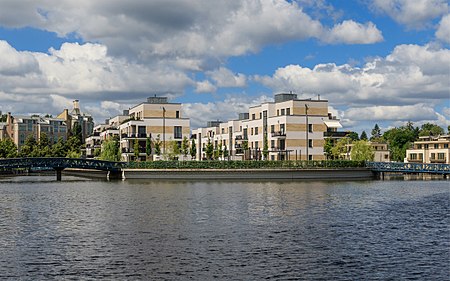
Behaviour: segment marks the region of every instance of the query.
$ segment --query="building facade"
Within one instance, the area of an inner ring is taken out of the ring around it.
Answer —
[[[333,123],[333,127],[339,127],[338,121],[329,122],[330,118],[328,111],[328,101],[319,99],[315,100],[310,99],[302,100],[297,99],[297,95],[290,93],[275,94],[275,102],[268,102],[250,108],[248,113],[240,114],[240,119],[214,124],[210,122],[210,126],[192,131],[196,140],[197,146],[197,159],[206,159],[206,144],[211,141],[216,149],[221,146],[229,149],[229,158],[237,160],[259,160],[263,159],[270,160],[325,160],[324,151],[324,133],[329,130],[325,122]]]
[[[389,149],[388,144],[368,141],[368,143],[371,147],[373,151],[374,155],[373,159],[370,161],[381,162],[390,162],[390,153]],[[347,160],[352,160],[351,153],[351,149],[352,151],[353,144],[348,144],[347,146],[346,144],[347,152],[343,154],[342,153],[342,158],[346,159]]]
[[[413,143],[412,148],[406,151],[406,155],[405,162],[416,163],[429,163],[446,164],[450,164],[450,135],[444,135],[440,136],[423,136]]]
[[[67,109],[63,109],[65,110],[56,117],[62,119],[66,122],[69,135],[70,134],[74,134],[75,127],[79,126],[81,133],[81,139],[84,144],[86,138],[92,135],[94,127],[94,122],[92,117],[90,114],[81,112],[79,104],[79,100],[73,100],[73,108],[71,112]]]
[[[167,97],[153,97],[149,97],[146,102],[137,105],[129,109],[129,119],[124,121],[118,126],[120,138],[120,148],[122,152],[122,161],[146,160],[148,157],[146,153],[146,143],[149,138],[153,144],[153,148],[150,157],[153,159],[159,159],[159,156],[155,155],[154,147],[154,143],[160,142],[161,151],[161,155],[166,155],[171,150],[171,145],[175,142],[180,146],[184,137],[189,138],[190,134],[190,122],[189,118],[183,118],[182,113],[182,105],[179,103],[169,103]],[[139,157],[136,159],[134,148],[137,141],[139,149]]]

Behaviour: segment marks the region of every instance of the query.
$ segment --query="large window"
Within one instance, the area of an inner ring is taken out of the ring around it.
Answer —
[[[438,153],[438,159],[440,160],[444,160],[445,158],[445,154],[443,153]]]
[[[313,146],[313,140],[309,139],[308,142],[309,142],[308,145],[311,149]]]
[[[308,130],[311,134],[313,131],[313,124],[308,124]]]
[[[174,139],[181,139],[182,137],[182,127],[180,126],[174,126]]]
[[[259,132],[258,131],[259,128],[257,127],[255,127],[255,135],[258,135]]]

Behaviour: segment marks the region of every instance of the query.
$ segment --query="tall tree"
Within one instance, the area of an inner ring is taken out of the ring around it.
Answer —
[[[31,135],[31,134],[27,136],[25,140],[24,145],[22,145],[19,152],[19,156],[22,157],[34,157],[33,152],[34,151],[37,144],[36,140],[33,135]]]
[[[13,158],[17,156],[17,147],[13,141],[11,139],[7,138],[8,139],[1,140],[0,143],[0,158]]]
[[[267,160],[269,155],[268,144],[268,142],[267,135],[264,135],[263,144],[263,152],[264,160]]]
[[[79,137],[75,136],[70,136],[72,137],[69,137],[66,143],[67,151],[67,155],[65,156],[72,158],[79,158],[81,155],[81,141]]]
[[[214,151],[214,149],[213,144],[212,144],[210,139],[208,137],[208,144],[207,142],[205,153],[208,160],[212,160],[213,155]]]
[[[374,141],[379,139],[381,136],[381,130],[378,125],[379,124],[375,124],[375,125],[371,132],[371,136],[370,140],[374,140]]]
[[[135,138],[133,147],[134,153],[135,161],[139,161],[140,148],[138,139],[136,139]]]
[[[224,159],[227,158],[228,160],[229,152],[227,148],[227,146],[225,143],[223,151],[223,155]]]
[[[181,148],[181,152],[184,156],[185,158],[189,153],[189,141],[187,137],[185,135],[182,141]]]
[[[353,143],[350,154],[352,160],[357,161],[373,161],[374,157],[374,152],[370,144],[365,140],[361,140]]]
[[[437,125],[430,123],[426,123],[422,125],[419,131],[419,136],[436,136],[443,135],[444,133],[444,129],[441,127]]]
[[[324,150],[326,158],[326,159],[330,159],[334,158],[332,153],[332,149],[334,145],[333,144],[333,140],[331,138],[327,138],[325,139]]]
[[[362,131],[362,132],[360,136],[360,140],[368,140],[368,139],[367,135],[365,131]]]
[[[111,140],[107,140],[102,143],[102,148],[100,158],[101,160],[110,161],[120,161],[120,153],[119,144],[117,140],[115,139],[109,139]]]
[[[192,139],[191,144],[190,151],[191,159],[195,159],[197,151],[196,146],[195,139]]]
[[[383,134],[383,138],[386,140],[389,145],[391,152],[391,159],[394,161],[403,161],[406,155],[406,150],[410,147],[411,143],[417,139],[418,135],[418,128],[414,128],[411,122],[407,122],[406,125],[394,128],[387,131]]]
[[[332,147],[331,152],[332,155],[334,159],[341,159],[346,158],[346,157],[348,153],[348,145],[352,143],[351,139],[346,137],[344,137],[336,142],[336,144]]]
[[[351,139],[353,141],[359,140],[359,138],[358,133],[354,132],[350,132],[345,136]]]
[[[63,138],[61,136],[58,140],[58,142],[52,146],[52,156],[55,157],[65,157],[67,154],[66,144]]]
[[[161,155],[161,144],[160,135],[158,134],[154,142],[155,150],[155,154],[159,156]]]
[[[152,153],[152,141],[148,136],[146,139],[146,153],[147,159]]]

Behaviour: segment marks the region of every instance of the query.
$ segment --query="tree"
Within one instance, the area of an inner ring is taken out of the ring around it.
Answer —
[[[213,152],[214,154],[214,149],[213,144],[212,144],[210,139],[208,137],[208,144],[207,142],[205,153],[208,160],[212,160]]]
[[[37,143],[33,135],[28,135],[26,139],[25,140],[24,145],[22,145],[19,152],[19,156],[22,157],[33,157],[33,152],[35,149],[35,145],[36,147]]]
[[[372,148],[370,144],[365,140],[362,140],[354,142],[350,153],[351,159],[355,161],[373,161],[374,157],[374,153]]]
[[[195,159],[196,157],[196,152],[197,154],[195,139],[192,139],[191,144],[190,151],[191,159]]]
[[[82,142],[83,144],[82,135],[82,130],[81,125],[77,122],[76,122],[73,127],[72,132],[72,136],[74,136],[78,138],[81,144]]]
[[[247,139],[246,141],[245,139],[242,143],[242,148],[244,152],[244,160],[247,160],[248,158],[248,150],[249,148]]]
[[[158,134],[154,142],[155,148],[155,154],[159,156],[161,155],[161,144],[160,135]]]
[[[340,159],[345,158],[346,153],[348,153],[348,146],[351,142],[351,140],[349,138],[345,137],[341,139],[337,141],[337,142],[331,149],[331,153],[334,159]]]
[[[51,157],[52,155],[52,151],[51,149],[52,147],[48,138],[47,134],[41,132],[39,141],[35,147],[33,154],[33,155],[41,157]]]
[[[391,150],[391,159],[394,161],[403,161],[406,155],[406,150],[409,148],[411,143],[417,139],[419,130],[413,127],[411,122],[408,122],[405,126],[397,127],[389,130],[384,133],[383,137],[387,142]]]
[[[79,137],[75,136],[70,136],[72,137],[69,137],[66,143],[67,153],[66,157],[73,158],[79,158],[81,155],[81,141]]]
[[[148,136],[146,139],[146,153],[147,159],[152,153],[152,142],[150,138]]]
[[[223,151],[223,155],[224,159],[229,157],[229,152],[227,148],[227,146],[225,143]]]
[[[268,144],[268,140],[266,135],[264,135],[263,144],[263,155],[265,160],[267,160],[269,155]]]
[[[58,142],[52,146],[52,156],[55,157],[66,157],[67,153],[66,143],[62,137],[61,136],[58,140]]]
[[[13,158],[17,156],[17,147],[13,141],[11,139],[7,138],[8,139],[1,140],[0,143],[0,158]]]
[[[223,157],[223,150],[222,141],[220,141],[220,145],[219,143],[217,151],[218,155],[217,160],[219,157]]]
[[[169,145],[167,151],[167,158],[171,160],[176,160],[177,157],[180,153],[180,148],[178,142],[175,140],[173,140],[169,142]]]
[[[111,139],[104,141],[102,144],[102,148],[101,152],[100,157],[101,160],[110,161],[120,161],[120,153],[119,144],[117,140],[115,139]]]
[[[360,136],[360,140],[368,140],[368,139],[367,135],[365,131],[362,131],[362,132]]]
[[[187,137],[185,135],[184,137],[181,144],[181,152],[184,156],[185,158],[189,153],[189,141]]]
[[[135,161],[139,161],[140,148],[138,139],[136,139],[135,138],[133,147],[134,153]]]
[[[358,133],[354,132],[350,132],[345,136],[347,137],[353,141],[359,140],[359,138]]]
[[[371,132],[371,136],[370,140],[378,140],[381,136],[381,131],[378,125],[379,124],[375,124],[375,125]]]
[[[331,138],[327,138],[325,139],[324,150],[326,158],[326,159],[330,159],[334,158],[332,152],[333,144],[333,140]]]
[[[437,125],[430,123],[426,123],[422,125],[419,131],[419,136],[434,136],[443,135],[444,133],[444,129],[441,127]]]

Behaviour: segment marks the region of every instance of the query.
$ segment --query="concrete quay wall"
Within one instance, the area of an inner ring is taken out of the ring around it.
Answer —
[[[315,179],[321,180],[325,179],[330,180],[367,180],[375,178],[372,171],[364,168],[353,168],[349,169],[180,169],[176,170],[172,169],[122,169],[122,179],[145,179],[178,180],[264,180],[286,180]]]

